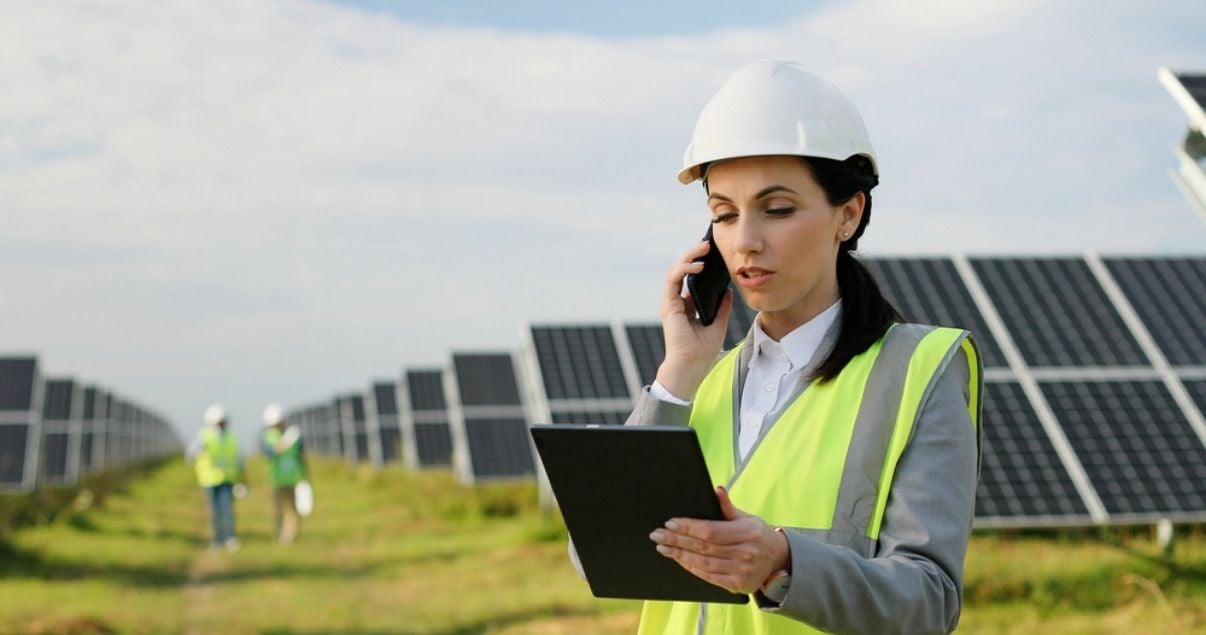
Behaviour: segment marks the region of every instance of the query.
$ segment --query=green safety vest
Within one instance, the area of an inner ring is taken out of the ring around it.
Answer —
[[[870,348],[852,359],[833,381],[810,384],[783,412],[741,465],[735,440],[744,371],[740,345],[722,358],[703,381],[693,403],[689,424],[696,429],[713,483],[725,483],[735,507],[759,516],[772,526],[789,527],[830,544],[850,547],[866,558],[873,558],[897,463],[911,436],[913,425],[936,380],[959,348],[965,349],[969,363],[969,412],[973,426],[978,427],[982,381],[978,354],[967,331],[899,323]],[[753,602],[743,605],[645,601],[639,628],[639,634],[790,634],[820,632],[802,623],[763,611]]]
[[[239,455],[237,437],[233,432],[220,433],[217,428],[208,427],[201,432],[203,443],[202,451],[198,455],[195,462],[195,470],[199,484],[203,487],[212,487],[226,483],[232,483],[239,480]]]
[[[263,434],[263,441],[267,448],[272,448],[272,452],[268,456],[268,463],[269,479],[274,487],[294,486],[304,478],[305,470],[301,455],[301,442],[300,437],[286,449],[280,452],[275,451],[276,444],[284,434],[274,428],[268,428]]]

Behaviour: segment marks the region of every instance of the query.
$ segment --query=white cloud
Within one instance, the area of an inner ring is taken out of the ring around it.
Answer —
[[[1204,44],[1178,29],[1206,18],[1198,3],[1167,3],[1141,9],[1105,9],[1091,3],[848,2],[779,26],[627,40],[422,26],[312,2],[12,3],[1,26],[0,85],[7,86],[0,110],[0,284],[15,310],[0,317],[0,349],[41,350],[50,368],[110,382],[191,426],[208,400],[225,399],[246,423],[269,398],[295,403],[366,385],[371,375],[395,374],[405,365],[440,363],[450,349],[515,347],[524,320],[653,318],[662,267],[703,229],[702,196],[672,181],[696,113],[729,72],[755,57],[792,57],[834,78],[860,105],[880,151],[884,180],[866,246],[869,251],[1202,251],[1204,229],[1163,174],[1185,123],[1154,77],[1158,64],[1201,64]]]

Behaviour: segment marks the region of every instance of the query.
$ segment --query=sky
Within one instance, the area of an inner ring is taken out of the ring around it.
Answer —
[[[187,439],[211,401],[226,404],[236,429],[250,437],[267,401],[300,407],[400,375],[405,368],[445,366],[452,351],[518,350],[527,323],[654,321],[663,271],[706,227],[702,190],[675,181],[698,112],[731,72],[747,62],[770,57],[794,59],[835,81],[858,104],[877,150],[881,172],[873,221],[860,245],[865,254],[1206,254],[1206,227],[1167,176],[1187,119],[1156,79],[1157,68],[1206,71],[1206,3],[875,0],[823,3],[651,3],[302,1],[0,2],[0,353],[37,353],[48,376],[71,376],[118,391],[169,417]]]

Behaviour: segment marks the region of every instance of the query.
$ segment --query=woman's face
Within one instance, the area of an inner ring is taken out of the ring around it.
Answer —
[[[836,276],[836,259],[843,232],[853,233],[860,222],[864,197],[860,194],[840,206],[830,205],[823,191],[800,158],[788,156],[767,156],[734,159],[714,165],[707,171],[708,203],[713,220],[714,239],[745,302],[760,313],[761,327],[777,340],[832,305],[840,297]]]

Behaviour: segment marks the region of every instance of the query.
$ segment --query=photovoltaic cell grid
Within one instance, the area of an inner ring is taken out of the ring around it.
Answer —
[[[400,444],[401,436],[399,428],[398,409],[395,384],[391,382],[375,382],[371,388],[371,394],[380,444],[381,460],[385,463],[396,462],[400,456]]]
[[[453,354],[454,378],[461,401],[464,431],[473,479],[506,478],[534,474],[534,467],[512,356],[504,354]],[[515,412],[515,416],[500,416],[496,413],[509,409]],[[492,414],[485,415],[475,414],[475,409],[481,411],[489,410]]]
[[[1176,77],[1201,108],[1206,109],[1206,74],[1175,74]]]
[[[414,439],[408,439],[413,445],[417,462],[419,467],[442,467],[451,465],[452,447],[452,439],[448,421],[447,408],[443,384],[443,371],[436,369],[430,370],[409,370],[406,374],[406,386],[410,404],[411,435]]]
[[[29,411],[33,409],[34,384],[36,375],[36,358],[6,358],[0,359],[0,411]]]
[[[521,402],[512,360],[510,354],[454,354],[453,359],[453,367],[462,406],[489,405],[512,405],[519,406]]]
[[[983,258],[970,260],[974,270],[1004,321],[1027,364],[1034,367],[1089,366],[1147,366],[1148,362],[1119,314],[1083,260],[1064,258],[1025,259],[1015,258]]]
[[[878,258],[862,260],[873,273],[885,296],[902,314],[906,321],[919,323],[962,328],[970,331],[975,339],[986,367],[1004,367],[1008,365],[985,321],[951,260],[942,258],[895,259]]]
[[[546,395],[549,400],[580,399],[626,399],[630,396],[611,329],[604,325],[562,327],[552,326],[532,326],[531,333]]]
[[[379,382],[374,384],[372,388],[375,401],[375,407],[376,413],[380,416],[392,416],[398,414],[397,402],[395,392],[395,386],[393,383]]]
[[[630,324],[625,326],[625,331],[636,366],[640,381],[642,386],[651,385],[656,378],[656,373],[665,355],[664,340],[661,324]]]
[[[423,467],[446,466],[451,465],[452,445],[451,432],[448,424],[446,420],[442,422],[428,423],[415,422],[414,426],[415,446],[419,465]]]
[[[1206,510],[1206,449],[1163,384],[1157,381],[1104,381],[1100,382],[1041,382],[1041,388],[1107,511],[1113,516],[1199,514]]]
[[[44,402],[42,414],[43,421],[66,421],[71,419],[72,411],[72,403],[75,385],[73,380],[46,380],[44,386]]]
[[[527,424],[523,418],[466,418],[465,422],[466,432],[474,476],[479,479],[516,477],[533,474],[534,469],[533,460],[528,440]]]
[[[25,425],[0,425],[0,485],[21,486],[24,481],[25,461],[29,439],[29,427]]]
[[[986,383],[982,427],[982,463],[976,503],[976,518],[989,524],[994,521],[1013,519],[1081,521],[1089,521],[1088,511],[1024,392],[1016,381]]]
[[[1106,266],[1162,352],[1170,365],[1206,365],[1206,258],[1187,258],[1104,258]]]
[[[1206,415],[1206,380],[1193,380],[1191,381],[1183,381],[1183,384],[1190,395],[1200,413]]]
[[[565,424],[623,424],[632,410],[586,410],[564,409],[553,409],[552,414],[552,423]]]
[[[0,487],[27,488],[34,486],[32,480],[27,478],[27,461],[37,460],[32,455],[41,434],[39,429],[30,430],[35,418],[34,405],[37,377],[37,360],[32,357],[0,358]]]

